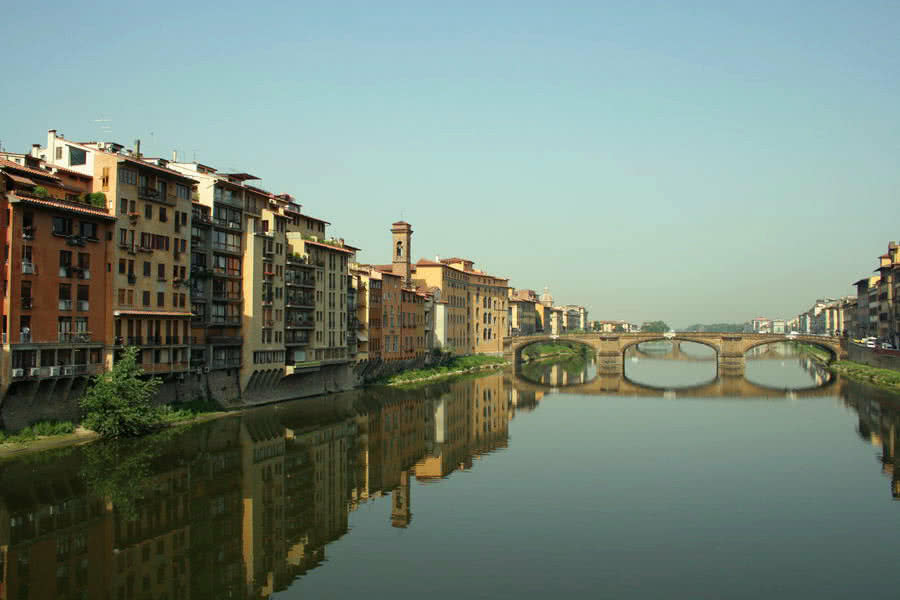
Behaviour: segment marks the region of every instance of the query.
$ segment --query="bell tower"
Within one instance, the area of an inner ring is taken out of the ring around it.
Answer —
[[[403,221],[399,221],[392,224],[391,232],[392,234],[392,272],[396,275],[403,277],[403,286],[407,288],[412,287],[411,272],[411,236],[413,231],[409,223]]]

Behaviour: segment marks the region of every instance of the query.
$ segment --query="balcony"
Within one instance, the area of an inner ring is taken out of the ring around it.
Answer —
[[[183,338],[179,336],[166,336],[165,341],[166,345],[188,345],[188,338]]]
[[[33,297],[21,297],[21,308],[24,310],[29,310],[33,308]]]
[[[208,277],[213,273],[206,266],[200,265],[191,265],[191,277]]]
[[[138,187],[138,196],[140,199],[151,200],[159,200],[160,195],[158,190],[154,188],[146,186],[141,186],[143,187]]]
[[[242,345],[243,341],[242,336],[233,336],[213,335],[209,335],[207,338],[207,343],[213,345]]]
[[[35,274],[36,270],[35,266],[32,262],[26,261],[22,261],[22,274]]]
[[[230,317],[214,316],[210,318],[209,323],[214,326],[218,325],[221,326],[241,326],[241,317]]]
[[[310,341],[310,337],[308,333],[295,331],[288,333],[292,333],[295,335],[286,335],[284,341],[285,345],[308,345]]]
[[[307,297],[291,296],[290,295],[285,298],[285,308],[315,308],[314,299],[312,296]]]
[[[36,229],[34,226],[23,226],[23,232],[22,236],[24,240],[33,240]]]
[[[89,311],[89,301],[85,300],[78,300],[77,303],[77,310],[82,312],[86,312]]]
[[[91,280],[91,272],[89,268],[75,267],[75,274],[78,279],[87,280]]]
[[[58,302],[58,309],[61,311],[72,311],[72,299],[60,299]]]
[[[143,363],[141,366],[146,373],[160,373],[181,372],[189,370],[189,362],[174,362],[172,363]]]
[[[212,220],[209,215],[196,211],[192,212],[192,225],[204,225],[208,226],[212,224]]]
[[[239,368],[241,365],[241,358],[228,358],[226,359],[213,359],[211,365],[211,369],[235,368]]]
[[[191,241],[191,250],[204,250],[208,247],[207,245],[208,241],[204,239],[197,236],[192,236]]]
[[[129,220],[133,223],[134,223],[138,220],[141,215],[137,212],[129,212],[127,215]]]
[[[144,341],[145,345],[152,346],[157,346],[162,344],[162,336],[147,336]]]
[[[58,332],[58,341],[62,343],[93,343],[91,332]],[[100,344],[100,341],[96,342]]]
[[[311,318],[309,319],[290,319],[285,321],[285,329],[314,329],[314,322]]]
[[[128,284],[132,285],[136,284],[136,275],[133,273],[128,273],[127,278]]]
[[[73,272],[74,274],[73,268],[69,265],[60,265],[58,273],[59,277],[64,278],[69,278],[73,277]]]
[[[234,254],[239,255],[242,253],[240,246],[231,245],[219,242],[212,242],[212,249],[216,251]]]
[[[270,294],[264,294],[262,297],[261,301],[263,305],[271,305],[273,302],[273,296],[270,292]]]

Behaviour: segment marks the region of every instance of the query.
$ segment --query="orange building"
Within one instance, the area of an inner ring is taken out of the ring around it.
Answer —
[[[402,310],[402,278],[390,272],[382,271],[382,344],[381,359],[386,360],[399,360],[405,356],[401,345],[402,341],[402,328],[400,318]]]
[[[3,326],[4,364],[0,374],[3,394],[10,390],[12,396],[69,392],[74,388],[79,391],[86,382],[85,377],[102,371],[105,350],[111,343],[109,294],[107,272],[107,244],[115,219],[106,208],[105,197],[89,196],[92,178],[56,168],[52,169],[37,159],[29,159],[30,167],[0,160],[0,174],[3,210],[8,216],[2,231],[10,257],[4,271]],[[38,408],[28,419],[37,420],[43,416]]]

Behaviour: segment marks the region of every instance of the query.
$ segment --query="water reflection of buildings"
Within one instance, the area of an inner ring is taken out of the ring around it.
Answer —
[[[881,451],[880,461],[882,472],[891,479],[890,486],[892,497],[896,500],[900,500],[900,466],[897,459],[898,439],[900,432],[900,397],[886,392],[881,392],[854,382],[846,382],[843,402],[858,414],[857,432],[862,439]]]
[[[0,475],[0,600],[90,598],[115,599],[263,598],[288,587],[293,580],[323,563],[326,545],[348,532],[349,513],[361,504],[390,494],[391,524],[400,528],[412,525],[412,481],[433,481],[473,464],[473,460],[507,444],[509,405],[501,374],[413,391],[395,391],[348,395],[319,402],[300,402],[200,425],[150,447],[145,440],[106,453],[112,446],[100,444],[66,450],[45,461],[15,461],[5,464]]]

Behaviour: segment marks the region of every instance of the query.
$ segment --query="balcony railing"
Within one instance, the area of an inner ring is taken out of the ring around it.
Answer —
[[[21,308],[25,310],[29,310],[33,308],[33,298],[31,297],[22,297],[21,300]]]
[[[58,309],[62,311],[72,311],[72,299],[66,300],[61,298],[58,302]]]
[[[154,200],[159,199],[159,191],[155,188],[150,187],[146,186],[138,187],[138,197],[142,199],[147,199]]]
[[[241,326],[241,317],[228,317],[214,316],[209,319],[210,324],[214,325],[237,326]]]
[[[292,328],[297,329],[301,329],[314,328],[314,321],[311,319],[295,319],[291,320],[285,320],[285,328],[290,329]]]
[[[64,343],[90,343],[93,341],[91,332],[58,332],[58,341]]]
[[[77,310],[80,311],[85,312],[89,311],[89,301],[83,300],[78,300],[77,303]]]
[[[240,345],[244,342],[242,336],[209,335],[207,338],[207,343],[214,345]]]
[[[211,364],[211,368],[215,369],[228,368],[239,368],[241,365],[241,358],[228,358],[226,359],[213,359]]]
[[[192,214],[192,224],[212,225],[212,221],[209,215],[204,214],[198,211],[194,211]]]
[[[23,261],[22,266],[22,274],[36,274],[36,269],[34,263],[27,261]]]

